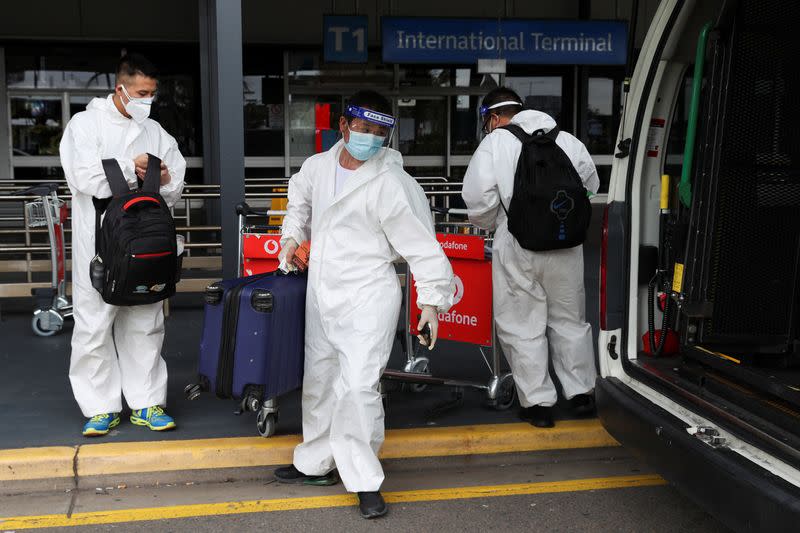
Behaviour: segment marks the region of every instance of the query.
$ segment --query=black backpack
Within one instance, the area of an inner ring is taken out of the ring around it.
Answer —
[[[584,242],[591,217],[591,206],[586,189],[569,156],[555,143],[560,128],[555,127],[546,133],[539,129],[530,136],[518,125],[510,124],[503,127],[517,137],[523,143],[515,174],[512,198],[508,209],[501,203],[508,219],[508,229],[523,248],[534,251],[544,251],[576,247]]]
[[[159,193],[161,159],[149,154],[147,171],[141,188],[132,192],[115,158],[103,160],[102,164],[113,195],[110,199],[93,199],[96,215],[96,233],[95,237],[96,255],[90,266],[92,284],[100,293],[106,303],[119,306],[128,306],[154,303],[170,297],[175,293],[180,270],[180,263],[177,253],[176,233],[175,224],[168,207]]]

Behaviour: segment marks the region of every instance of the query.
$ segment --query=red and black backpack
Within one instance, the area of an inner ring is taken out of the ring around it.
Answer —
[[[131,190],[116,160],[108,159],[101,161],[112,192],[111,199],[93,199],[96,212],[96,233],[95,237],[96,255],[92,262],[91,273],[92,284],[101,294],[106,303],[119,306],[128,306],[154,303],[170,297],[175,293],[180,267],[177,251],[175,224],[169,208],[159,193],[161,160],[149,154],[148,165],[141,189]]]

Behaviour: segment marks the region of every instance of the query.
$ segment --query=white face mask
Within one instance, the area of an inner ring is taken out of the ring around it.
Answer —
[[[132,119],[138,123],[141,123],[149,117],[153,99],[152,97],[138,98],[132,98],[127,91],[124,85],[120,85],[121,88],[128,101],[127,103],[123,103],[123,106]]]

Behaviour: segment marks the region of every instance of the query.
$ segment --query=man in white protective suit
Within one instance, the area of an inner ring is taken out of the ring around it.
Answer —
[[[538,427],[553,427],[552,406],[557,402],[557,392],[548,370],[548,355],[552,354],[553,367],[571,408],[579,415],[594,411],[593,391],[596,374],[591,326],[585,320],[584,266],[582,245],[566,249],[538,252],[523,249],[508,229],[505,207],[509,206],[514,188],[514,178],[522,145],[516,136],[501,126],[517,124],[529,135],[540,129],[545,133],[556,127],[556,122],[547,114],[533,110],[523,110],[522,99],[512,90],[501,86],[485,96],[481,110],[485,136],[471,160],[465,175],[462,193],[471,223],[482,228],[495,231],[492,266],[494,315],[499,342],[511,366],[521,406],[520,417]],[[585,146],[574,136],[561,130],[554,141],[568,156],[589,194],[597,193],[599,181],[595,166]]]
[[[417,303],[422,310],[418,328],[431,327],[429,348],[433,348],[437,336],[438,313],[449,310],[454,292],[453,271],[435,236],[430,209],[420,185],[403,170],[400,153],[386,147],[394,122],[388,100],[374,91],[361,91],[353,95],[339,124],[343,138],[332,149],[309,158],[289,182],[287,215],[282,226],[283,268],[292,262],[298,243],[311,239],[306,306],[305,369],[302,396],[303,441],[294,451],[293,465],[275,470],[278,482],[328,486],[337,482],[336,468],[347,490],[358,493],[360,513],[365,519],[384,515],[388,509],[379,491],[385,476],[377,455],[384,439],[384,411],[378,386],[389,357],[398,322],[402,294],[393,261],[401,257],[409,263],[419,295]]]
[[[149,152],[162,160],[160,194],[171,208],[182,194],[186,164],[174,139],[157,122],[148,118],[152,101],[157,89],[156,69],[145,57],[135,54],[123,56],[118,65],[115,91],[106,98],[95,98],[69,121],[60,144],[61,163],[72,195],[72,274],[74,325],[69,375],[75,398],[84,416],[89,418],[82,431],[85,436],[103,436],[120,423],[123,393],[132,412],[130,421],[157,431],[173,429],[176,423],[163,410],[166,401],[167,369],[161,353],[164,336],[163,303],[125,307],[112,306],[104,302],[99,292],[91,286],[90,263],[95,254],[95,211],[92,198],[109,198],[112,194],[100,161],[115,158],[129,184],[136,189],[137,179],[144,178]]]

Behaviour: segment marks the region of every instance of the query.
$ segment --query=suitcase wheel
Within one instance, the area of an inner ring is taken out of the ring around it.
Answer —
[[[274,413],[266,413],[262,410],[260,410],[257,415],[257,429],[260,436],[267,438],[275,434],[276,424],[276,418]]]
[[[244,405],[246,409],[253,412],[258,411],[261,407],[261,401],[258,397],[254,396],[247,396]]]

